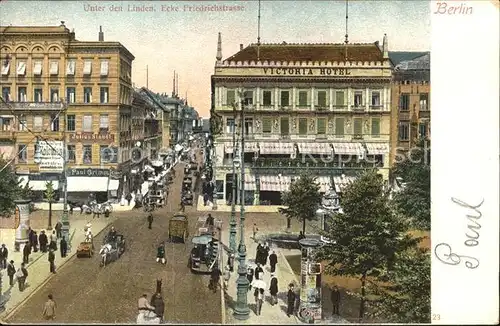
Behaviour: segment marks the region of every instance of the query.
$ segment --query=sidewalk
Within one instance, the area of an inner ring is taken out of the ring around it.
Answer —
[[[128,211],[133,209],[133,205],[126,205],[122,206],[118,203],[114,203],[116,204],[112,204],[113,210],[114,212],[119,211]],[[41,202],[39,203],[34,203],[36,209],[48,211],[49,209],[49,203],[45,202]],[[63,203],[53,203],[52,206],[52,211],[62,211],[64,206]],[[74,211],[78,213],[81,209],[77,208],[76,207]]]
[[[246,205],[245,209],[247,213],[275,213],[279,212],[279,208],[282,208],[286,206],[259,205]],[[197,210],[201,212],[209,212],[213,211],[222,212],[231,212],[231,205],[227,205],[221,204],[217,205],[217,209],[214,210],[212,206],[205,206],[204,204],[203,195],[199,195],[198,198]],[[239,212],[240,210],[240,205],[236,205],[236,211]]]
[[[295,316],[287,317],[286,312],[287,307],[286,296],[288,289],[288,284],[293,283],[298,286],[299,282],[284,255],[279,248],[271,248],[271,253],[273,249],[278,257],[278,262],[276,268],[276,276],[278,280],[278,304],[274,306],[269,305],[270,297],[269,291],[270,277],[270,269],[269,264],[264,267],[264,280],[266,284],[265,297],[260,316],[255,314],[255,301],[252,290],[248,292],[247,302],[251,311],[248,319],[244,321],[236,320],[233,316],[233,311],[232,307],[237,297],[237,292],[236,281],[238,277],[237,270],[239,262],[235,261],[234,270],[228,283],[228,289],[225,297],[226,309],[225,318],[227,324],[252,324],[256,325],[263,324],[299,324],[301,323]],[[247,235],[245,242],[247,249],[247,266],[250,265],[253,269],[256,266],[254,262],[256,253],[257,243]],[[228,226],[221,231],[222,241],[224,245],[228,245],[229,233]],[[225,266],[228,257],[227,252],[223,249],[223,261]],[[251,233],[247,231],[247,234]]]
[[[9,279],[6,273],[6,269],[1,271],[3,278],[3,293],[8,299],[5,305],[6,310],[0,314],[0,320],[3,320],[42,286],[54,275],[49,272],[49,264],[47,258],[47,253],[36,252],[30,255],[27,269],[29,274],[26,282],[27,286],[23,292],[19,291],[15,280],[14,287],[9,287]],[[87,217],[82,214],[82,218],[72,218],[70,234],[71,234],[71,250],[65,258],[61,258],[59,249],[56,253],[56,272],[76,254],[76,249],[79,243],[84,241],[85,237],[83,229],[87,223]],[[8,261],[14,260],[17,271],[22,261],[22,252],[14,252],[15,230],[7,229],[1,229],[0,234],[1,242],[6,244],[9,250],[9,254]],[[91,220],[94,237],[116,219],[111,216],[110,218],[103,218]]]

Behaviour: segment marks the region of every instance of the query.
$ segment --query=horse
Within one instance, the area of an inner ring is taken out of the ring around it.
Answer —
[[[109,244],[103,244],[101,248],[99,252],[99,253],[101,256],[101,266],[105,266],[107,261],[107,258],[110,253],[112,249],[112,246]]]

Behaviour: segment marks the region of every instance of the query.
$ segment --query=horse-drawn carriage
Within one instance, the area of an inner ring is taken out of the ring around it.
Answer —
[[[220,258],[220,253],[221,249],[219,244],[220,230],[222,226],[222,221],[216,220],[213,226],[209,225],[207,217],[200,217],[197,222],[196,226],[197,234],[192,240],[194,246],[190,254],[188,264],[192,272],[211,272],[213,268]]]
[[[116,260],[121,257],[125,250],[125,239],[123,235],[120,234],[113,238],[108,237],[110,236],[105,237],[104,242],[99,252],[101,256],[101,266],[105,266],[108,263]]]
[[[183,214],[177,214],[172,217],[169,222],[169,227],[168,236],[170,243],[171,241],[172,243],[173,239],[181,239],[184,244],[189,235],[189,231],[188,222],[187,216]]]
[[[90,258],[93,256],[94,252],[93,236],[91,230],[91,223],[88,223],[84,228],[85,236],[85,240],[78,245],[76,252],[76,254],[78,258],[82,257],[86,257]]]

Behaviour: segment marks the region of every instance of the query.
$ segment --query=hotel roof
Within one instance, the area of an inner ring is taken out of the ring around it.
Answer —
[[[346,44],[320,43],[313,43],[309,44],[305,43],[295,44],[291,44],[284,42],[280,44],[261,44],[259,50],[259,61],[286,61],[290,62],[303,61],[345,61],[345,55],[347,49],[347,61],[384,61],[383,54],[378,42],[370,43],[357,43],[345,45]],[[257,61],[257,44],[251,44],[223,61]]]

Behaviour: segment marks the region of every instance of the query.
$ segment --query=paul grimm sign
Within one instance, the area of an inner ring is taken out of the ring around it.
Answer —
[[[346,76],[351,75],[351,70],[344,68],[287,68],[283,67],[281,68],[263,68],[263,73],[266,75],[300,75],[309,76],[307,75],[316,76]]]
[[[73,169],[68,169],[68,176],[79,177],[109,177],[110,175],[110,170],[106,169],[94,169],[90,168],[86,169],[82,169],[72,168]]]

